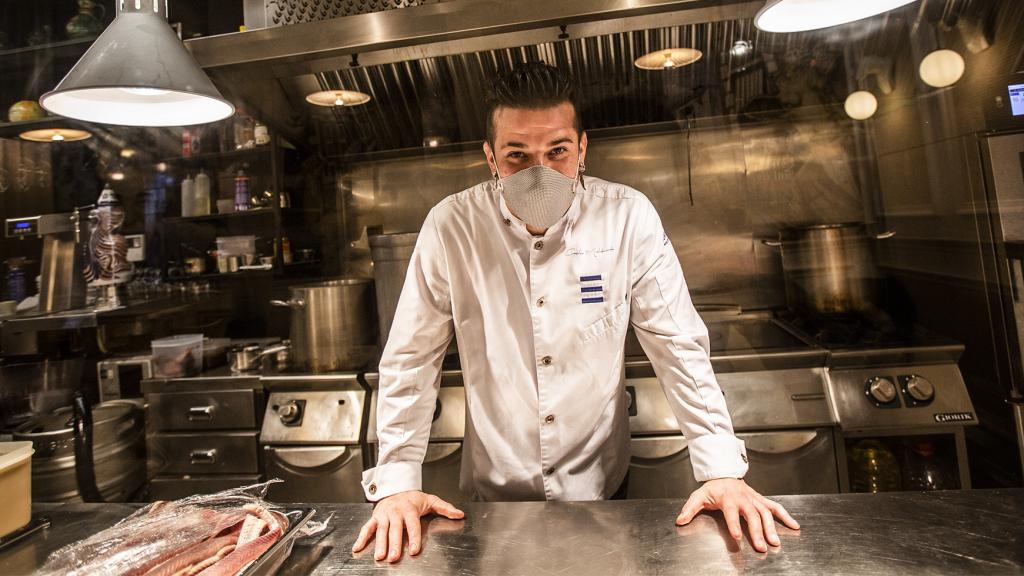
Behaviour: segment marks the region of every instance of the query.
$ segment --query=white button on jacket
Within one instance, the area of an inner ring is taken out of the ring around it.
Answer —
[[[429,212],[419,235],[381,362],[377,413],[379,464],[362,475],[367,499],[374,501],[399,492],[421,489],[421,466],[429,436],[443,355],[453,335],[457,335],[468,410],[460,484],[463,490],[482,500],[597,500],[614,494],[629,465],[629,424],[622,376],[627,322],[632,323],[687,440],[696,480],[745,476],[747,466],[743,443],[735,437],[726,404],[710,365],[707,330],[691,303],[679,262],[652,204],[643,194],[626,186],[586,177],[586,189],[578,189],[568,213],[541,238],[533,237],[510,212],[492,183],[486,182],[444,199]]]

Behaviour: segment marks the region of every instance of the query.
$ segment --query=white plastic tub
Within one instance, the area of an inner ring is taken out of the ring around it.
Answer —
[[[153,369],[154,376],[160,378],[170,378],[194,376],[199,374],[203,368],[203,346],[204,336],[200,334],[184,334],[159,339],[151,341]]]
[[[0,538],[5,536],[28,524],[31,518],[31,458],[34,451],[31,442],[25,441],[16,442],[0,442]]]
[[[255,250],[256,236],[250,235],[244,236],[228,236],[216,238],[217,251],[219,256],[241,256],[249,254],[255,254]]]

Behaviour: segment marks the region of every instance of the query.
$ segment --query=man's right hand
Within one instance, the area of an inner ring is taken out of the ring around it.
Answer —
[[[463,519],[464,513],[449,503],[435,496],[418,491],[407,491],[391,495],[379,501],[374,509],[372,518],[364,524],[352,549],[353,553],[363,550],[372,539],[376,539],[374,559],[380,561],[386,558],[390,562],[396,562],[402,557],[403,532],[408,532],[409,555],[417,555],[421,549],[421,530],[420,517],[433,513],[455,520]]]

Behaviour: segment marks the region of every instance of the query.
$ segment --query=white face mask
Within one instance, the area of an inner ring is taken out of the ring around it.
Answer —
[[[503,195],[510,210],[519,218],[531,227],[547,229],[562,218],[572,204],[578,178],[568,177],[554,169],[541,165],[536,165],[497,180],[498,191]]]

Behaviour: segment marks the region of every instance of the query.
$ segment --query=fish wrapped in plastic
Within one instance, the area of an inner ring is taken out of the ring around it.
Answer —
[[[213,494],[192,496],[180,500],[156,502],[144,507],[112,526],[90,537],[64,547],[51,554],[38,574],[49,576],[63,575],[134,576],[233,576],[243,571],[276,543],[288,531],[288,519],[275,505],[264,500],[269,485],[280,480],[272,480],[264,483],[227,490]]]

